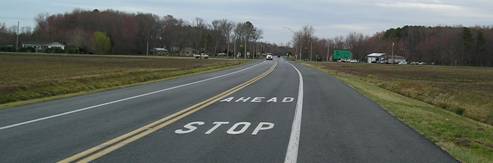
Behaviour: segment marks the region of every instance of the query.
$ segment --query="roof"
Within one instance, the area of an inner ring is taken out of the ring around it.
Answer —
[[[154,50],[159,51],[169,51],[165,48],[154,48]]]
[[[54,45],[59,46],[63,46],[65,45],[58,42],[52,42],[45,45],[56,46]]]
[[[372,53],[366,56],[370,57],[380,57],[386,55],[385,53]]]
[[[42,43],[31,42],[28,42],[26,43],[22,43],[22,45],[31,45],[46,46],[55,46],[53,45],[60,46],[65,46],[65,45],[59,42]]]

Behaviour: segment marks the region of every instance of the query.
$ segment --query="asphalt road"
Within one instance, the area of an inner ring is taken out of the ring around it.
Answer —
[[[336,79],[322,72],[276,58],[274,61],[262,61],[230,70],[186,77],[149,84],[91,94],[3,110],[0,110],[0,162],[55,162],[73,158],[77,161],[88,159],[94,162],[434,162],[457,162],[438,147],[390,115],[376,104]]]

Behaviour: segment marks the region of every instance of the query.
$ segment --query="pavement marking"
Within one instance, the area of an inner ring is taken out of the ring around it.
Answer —
[[[249,80],[228,90],[208,99],[177,112],[130,132],[110,140],[101,144],[79,153],[58,162],[60,163],[79,162],[84,163],[88,162],[93,161],[126,145],[148,135],[165,127],[181,119],[217,102],[218,101],[248,86],[265,77],[275,70],[276,65],[277,66],[276,62],[270,69],[256,77]]]
[[[295,98],[291,97],[269,97],[271,98],[265,97],[237,97],[239,98],[231,97],[227,97],[227,98],[220,100],[220,102],[233,103],[248,103],[246,102],[255,103],[263,103],[261,102],[270,103],[289,103],[294,102]]]
[[[226,132],[228,134],[233,135],[244,134],[249,128],[252,124],[253,123],[247,122],[237,122],[229,128]],[[188,134],[193,132],[199,128],[199,126],[205,125],[206,123],[202,121],[194,121],[196,122],[191,122],[185,125],[181,128],[174,131],[175,134]],[[257,126],[252,131],[251,135],[257,135],[260,131],[264,130],[268,130],[272,129],[275,125],[274,123],[268,122],[259,122]],[[213,122],[214,126],[213,126],[204,133],[206,135],[212,134],[217,129],[221,126],[230,124],[230,122]]]
[[[116,103],[130,100],[138,98],[155,94],[166,91],[188,86],[195,84],[204,82],[224,77],[239,73],[257,66],[263,63],[265,63],[265,61],[260,63],[259,63],[243,69],[229,73],[217,76],[210,78],[197,81],[168,88],[155,91],[138,95],[121,99],[104,103],[87,107],[57,114],[40,118],[13,124],[5,126],[0,127],[0,130],[3,130],[20,126],[37,122],[50,119],[80,112],[112,104]]]
[[[293,121],[292,126],[290,137],[288,145],[285,159],[284,163],[296,163],[297,161],[299,142],[300,138],[301,122],[302,115],[303,99],[303,78],[300,71],[293,65],[292,64],[288,62],[297,72],[299,77],[298,97]]]

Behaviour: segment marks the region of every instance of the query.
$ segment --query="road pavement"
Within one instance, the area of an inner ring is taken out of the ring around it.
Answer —
[[[272,61],[260,61],[230,70],[191,76],[170,80],[29,105],[0,111],[0,162],[53,162],[62,161],[123,162],[373,162],[457,162],[445,152],[425,138],[393,117],[372,101],[358,93],[340,81],[322,72],[297,64],[289,62],[282,58],[276,58]]]

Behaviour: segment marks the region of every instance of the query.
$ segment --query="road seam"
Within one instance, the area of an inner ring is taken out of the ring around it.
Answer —
[[[296,71],[298,74],[299,78],[298,95],[295,112],[292,125],[291,132],[287,149],[284,163],[296,163],[297,161],[298,152],[300,136],[301,124],[302,113],[303,103],[303,78],[300,71],[293,65],[292,64],[288,62]]]
[[[81,162],[83,163],[92,161],[97,159],[130,143],[140,139],[175,122],[206,107],[211,105],[216,102],[250,85],[263,78],[273,72],[278,63],[276,63],[269,69],[260,75],[230,89],[215,96],[196,104],[158,120],[125,134],[105,142],[101,144],[79,153],[58,162],[60,163]]]
[[[3,130],[16,127],[21,126],[46,120],[59,117],[84,111],[89,110],[116,103],[130,100],[138,98],[155,94],[175,89],[192,85],[212,80],[224,77],[233,75],[247,70],[257,66],[265,62],[266,61],[259,63],[243,69],[229,73],[218,76],[189,83],[171,87],[155,91],[142,94],[125,98],[108,102],[83,108],[57,114],[40,118],[35,119],[9,125],[0,127],[0,130]]]

